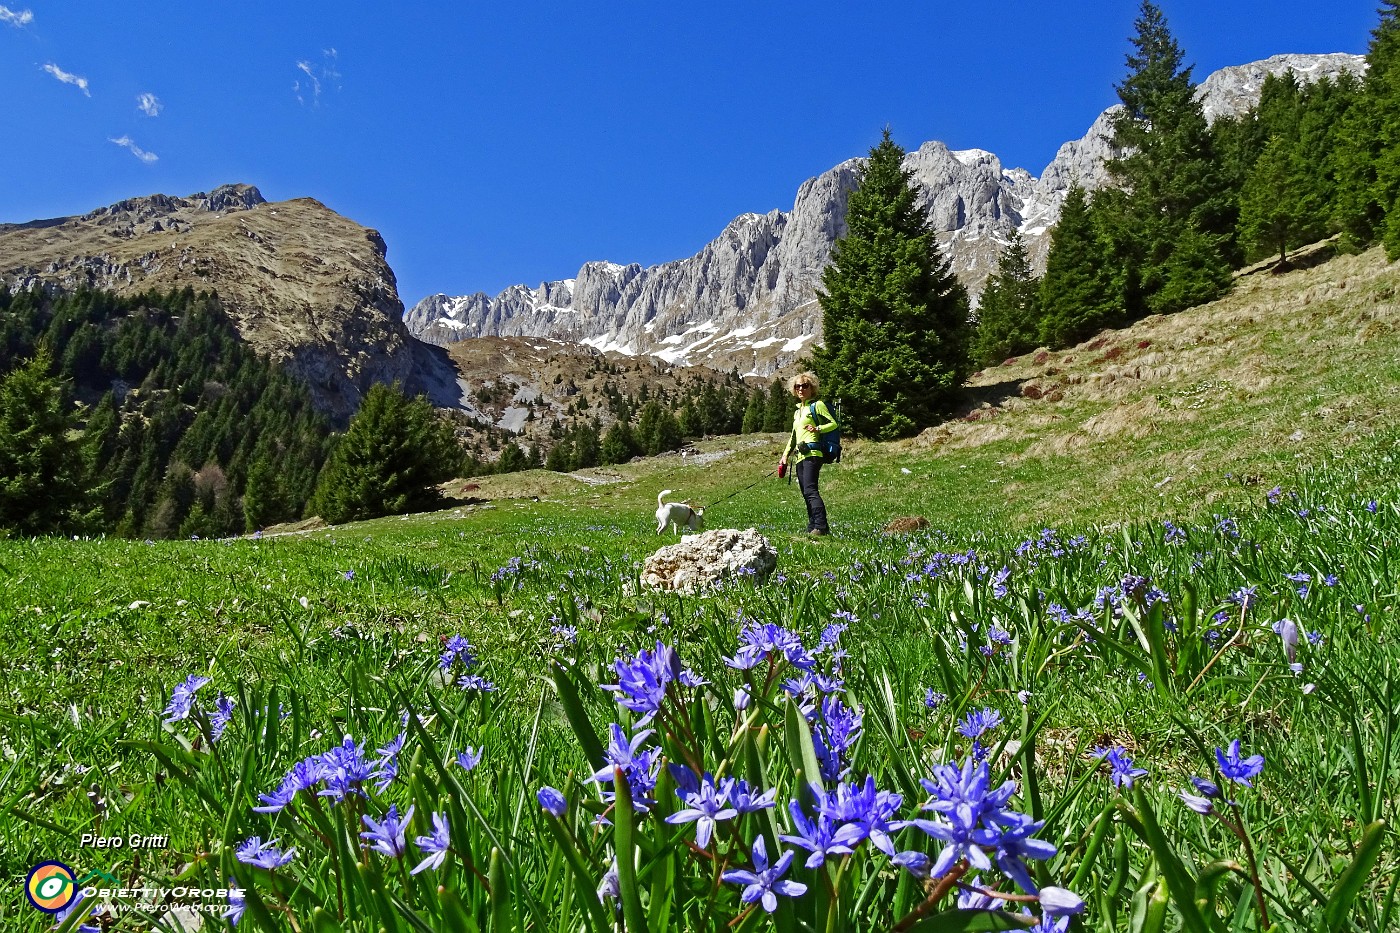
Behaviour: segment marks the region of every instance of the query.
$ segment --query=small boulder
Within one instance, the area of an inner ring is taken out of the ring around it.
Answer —
[[[700,592],[729,577],[741,575],[764,579],[776,568],[777,554],[771,543],[754,529],[716,529],[683,538],[680,542],[661,548],[644,560],[640,578],[642,586],[650,589],[686,593]]]

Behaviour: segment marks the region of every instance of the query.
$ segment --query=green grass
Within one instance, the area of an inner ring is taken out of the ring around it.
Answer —
[[[732,868],[746,864],[753,839],[793,832],[784,804],[812,773],[810,726],[778,692],[791,667],[745,675],[725,665],[745,621],[781,624],[814,648],[828,623],[845,617],[842,702],[863,711],[861,736],[843,763],[905,797],[901,817],[914,816],[933,766],[971,752],[956,726],[972,710],[994,708],[1005,721],[986,735],[994,779],[1018,782],[1011,807],[1040,819],[1058,854],[1033,866],[1038,883],[1071,887],[1088,900],[1083,929],[1165,929],[1259,930],[1259,898],[1276,929],[1382,930],[1392,923],[1400,861],[1388,830],[1364,828],[1394,818],[1399,649],[1395,639],[1398,436],[1384,420],[1399,380],[1391,271],[1373,253],[1276,280],[1248,282],[1220,306],[1144,322],[1101,345],[995,368],[974,381],[1060,384],[1058,401],[1011,395],[995,410],[893,445],[854,442],[822,479],[836,535],[821,541],[794,540],[804,518],[796,489],[770,475],[782,438],[755,436],[702,441],[700,458],[662,457],[593,473],[599,484],[540,472],[475,480],[474,504],[338,528],[231,541],[149,542],[48,540],[0,543],[0,876],[0,929],[41,930],[49,925],[20,892],[31,865],[50,858],[137,884],[221,886],[234,876],[252,892],[240,929],[601,929],[613,911],[592,894],[617,853],[624,853],[620,901],[628,928],[887,929],[928,894],[867,842],[832,871],[792,868],[810,892],[768,914],[747,910],[708,858],[693,852],[694,828],[660,821],[681,806],[662,776],[654,814],[598,830],[589,823],[603,808],[588,751],[612,722],[635,723],[598,685],[617,682],[612,661],[662,640],[711,685],[671,690],[654,746],[667,756],[778,791],[779,808],[721,825],[711,852]],[[651,514],[661,488],[706,506],[709,527],[755,527],[777,546],[778,575],[686,598],[638,590],[637,564],[660,545]],[[365,797],[271,815],[251,811],[295,762],[354,736],[371,754],[394,738],[411,709],[397,780]],[[1237,738],[1267,761],[1253,788],[1230,787],[1249,846],[1223,821],[1192,813],[1177,796],[1192,775],[1215,778],[1213,749]],[[360,816],[380,814],[417,804],[403,867],[362,847]],[[451,634],[467,636],[494,693],[464,692],[439,673],[436,657]],[[238,864],[232,850],[253,835],[298,847],[297,859],[274,873]],[[433,812],[449,820],[453,848],[442,868],[408,876]],[[1149,772],[1132,791],[1114,789],[1090,748],[1117,745]],[[79,849],[81,833],[169,835],[168,850]],[[210,677],[191,719],[162,723],[172,687],[193,673]],[[1127,596],[1117,616],[1098,597],[1131,575],[1148,579],[1166,601]],[[1322,640],[1300,643],[1295,675],[1272,627],[1285,617]],[[220,692],[237,701],[227,733],[211,743],[205,717]],[[543,784],[565,790],[571,806],[563,821],[543,814],[534,794]],[[933,525],[909,537],[880,532],[892,517],[923,514]],[[937,855],[935,841],[907,828],[897,844]],[[467,745],[482,751],[481,765],[467,773],[451,761]],[[562,648],[552,626],[576,625],[579,644]],[[733,691],[747,682],[755,703],[739,715]],[[127,913],[109,929],[145,929],[150,921]],[[934,711],[923,703],[930,689],[949,698]],[[1235,594],[1255,587],[1246,612]],[[1095,362],[1110,346],[1132,350]]]

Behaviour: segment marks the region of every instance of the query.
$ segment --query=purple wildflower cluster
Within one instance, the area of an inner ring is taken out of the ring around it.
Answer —
[[[473,646],[462,636],[454,634],[444,641],[444,649],[439,658],[439,668],[450,677],[455,677],[455,685],[464,690],[475,690],[481,692],[491,692],[496,689],[494,684],[473,670],[479,662],[475,655]]]
[[[1024,814],[1006,808],[1016,789],[1015,782],[1008,781],[995,788],[991,786],[989,764],[968,758],[961,765],[943,764],[933,768],[934,780],[921,779],[921,783],[931,796],[921,809],[934,812],[933,818],[921,818],[889,824],[895,830],[911,825],[944,844],[937,857],[930,865],[915,867],[919,859],[906,857],[901,863],[917,873],[940,878],[964,858],[974,868],[983,871],[992,870],[993,864],[1025,891],[1035,893],[1039,891],[1025,864],[1026,859],[1044,860],[1053,856],[1057,850],[1053,844],[1033,837],[1043,826],[1043,821],[1034,821]]]
[[[780,684],[809,722],[825,788],[814,781],[799,800],[787,802],[793,831],[780,839],[807,852],[805,865],[819,868],[829,858],[850,855],[866,843],[920,877],[942,876],[961,858],[986,871],[995,865],[1026,892],[1038,891],[1024,860],[1050,858],[1056,847],[1033,836],[1043,825],[1007,808],[1014,781],[992,790],[985,754],[977,740],[1002,722],[1001,712],[990,708],[971,711],[958,730],[973,741],[975,753],[961,768],[945,765],[935,769],[935,780],[922,782],[934,797],[924,808],[935,816],[900,822],[901,795],[879,789],[873,776],[849,781],[851,753],[861,734],[862,715],[843,701],[841,635],[854,616],[838,611],[814,647],[808,647],[797,634],[777,624],[743,620],[737,649],[725,665],[744,673],[747,681],[736,694],[736,707],[746,707],[755,693],[777,683],[784,664],[795,674]],[[714,845],[722,827],[747,814],[777,806],[776,790],[760,791],[735,776],[718,777],[674,762],[667,767],[682,806],[664,819],[669,825],[695,824],[694,846],[705,851]],[[626,781],[633,808],[644,815],[653,809],[662,758],[661,749],[648,744],[656,730],[645,727],[631,734],[620,723],[612,723],[603,763],[589,781],[614,787],[601,795],[606,804],[615,804],[618,780]],[[638,728],[662,716],[671,685],[688,683],[674,649],[659,641],[655,647],[614,661],[617,683],[604,686],[624,708],[639,716]],[[729,869],[722,879],[744,886],[741,901],[773,911],[779,896],[800,896],[807,887],[784,879],[796,853],[782,851],[771,861],[761,835],[751,846],[751,867]],[[910,825],[945,843],[937,861],[920,851],[898,851],[894,836]],[[554,787],[541,787],[536,794],[543,811],[561,820],[568,812],[567,798]],[[767,682],[760,688],[749,672],[763,666]],[[930,706],[947,699],[930,693]]]
[[[794,859],[794,853],[786,850],[770,868],[764,838],[760,835],[755,840],[751,850],[753,869],[732,869],[723,873],[722,878],[725,882],[745,885],[740,900],[748,905],[759,901],[766,912],[773,913],[777,906],[776,894],[797,898],[806,892],[807,886],[803,883],[782,879]]]
[[[1015,547],[1014,552],[1018,558],[1029,559],[1032,567],[1036,565],[1040,557],[1060,558],[1083,547],[1088,539],[1082,536],[1076,536],[1066,541],[1061,541],[1060,532],[1054,529],[1046,528],[1041,531],[1037,537],[1023,541]]]
[[[696,845],[703,849],[708,847],[717,824],[740,815],[774,807],[776,800],[776,789],[758,795],[744,780],[726,777],[717,782],[709,772],[698,778],[689,767],[674,764],[667,767],[676,785],[676,793],[686,807],[667,817],[666,822],[674,825],[696,822]]]
[[[172,690],[170,701],[165,710],[165,717],[164,722],[168,724],[187,719],[193,710],[197,690],[210,683],[210,678],[198,675],[191,675]]]
[[[604,754],[604,766],[591,776],[590,781],[613,784],[619,771],[627,784],[634,811],[648,813],[656,801],[652,797],[659,775],[660,753],[659,748],[642,748],[643,743],[655,732],[649,729],[639,732],[629,739],[621,725],[615,723],[611,726],[609,744]],[[613,803],[616,792],[605,792],[603,796],[606,802]]]
[[[262,805],[253,808],[254,812],[278,813],[292,803],[300,792],[316,790],[315,795],[340,801],[351,795],[365,796],[362,785],[373,778],[379,791],[385,788],[397,777],[397,756],[407,736],[401,733],[392,743],[378,750],[379,758],[366,759],[363,745],[356,743],[350,735],[345,736],[342,743],[321,754],[309,756],[296,764],[287,772],[276,790],[259,796]]]
[[[210,708],[203,710],[196,704],[198,691],[211,682],[210,678],[202,675],[191,675],[172,689],[169,702],[164,711],[164,724],[170,724],[186,720],[201,713],[207,718],[210,739],[216,743],[220,740],[232,720],[236,702],[222,693],[218,694]]]
[[[682,673],[678,656],[673,649],[658,640],[655,652],[642,649],[634,657],[617,659],[613,665],[618,678],[618,684],[603,685],[602,689],[615,693],[618,704],[639,715],[638,725],[644,725],[660,712],[669,684],[680,679]]]
[[[969,712],[957,727],[957,732],[972,741],[971,759],[981,761],[987,757],[988,749],[980,743],[980,739],[987,732],[1003,723],[1002,714],[994,708],[986,707]]]
[[[238,861],[245,864],[269,870],[274,870],[283,867],[293,861],[296,855],[296,847],[290,847],[284,852],[276,848],[278,840],[274,839],[264,843],[259,836],[254,836],[241,843],[235,850],[235,855]]]

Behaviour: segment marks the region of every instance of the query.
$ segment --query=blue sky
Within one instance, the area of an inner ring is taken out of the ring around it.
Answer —
[[[6,102],[7,141],[0,153],[0,223],[82,213],[127,197],[158,192],[183,196],[231,182],[254,183],[270,201],[309,196],[384,235],[406,305],[434,292],[460,294],[569,277],[588,259],[653,264],[694,254],[740,212],[790,209],[799,184],[842,160],[866,153],[886,124],[906,149],[931,139],[993,151],[1007,164],[1040,174],[1061,143],[1078,137],[1114,98],[1138,7],[1137,1],[870,2],[538,3],[264,0],[0,0],[0,98]],[[1217,68],[1288,52],[1363,52],[1377,17],[1373,0],[1160,0],[1198,81]]]

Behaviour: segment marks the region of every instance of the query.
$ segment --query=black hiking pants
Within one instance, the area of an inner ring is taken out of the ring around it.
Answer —
[[[826,508],[818,489],[819,473],[824,461],[819,457],[808,457],[796,463],[796,472],[800,491],[805,501],[808,517],[808,532],[817,531],[823,533],[829,532]]]

